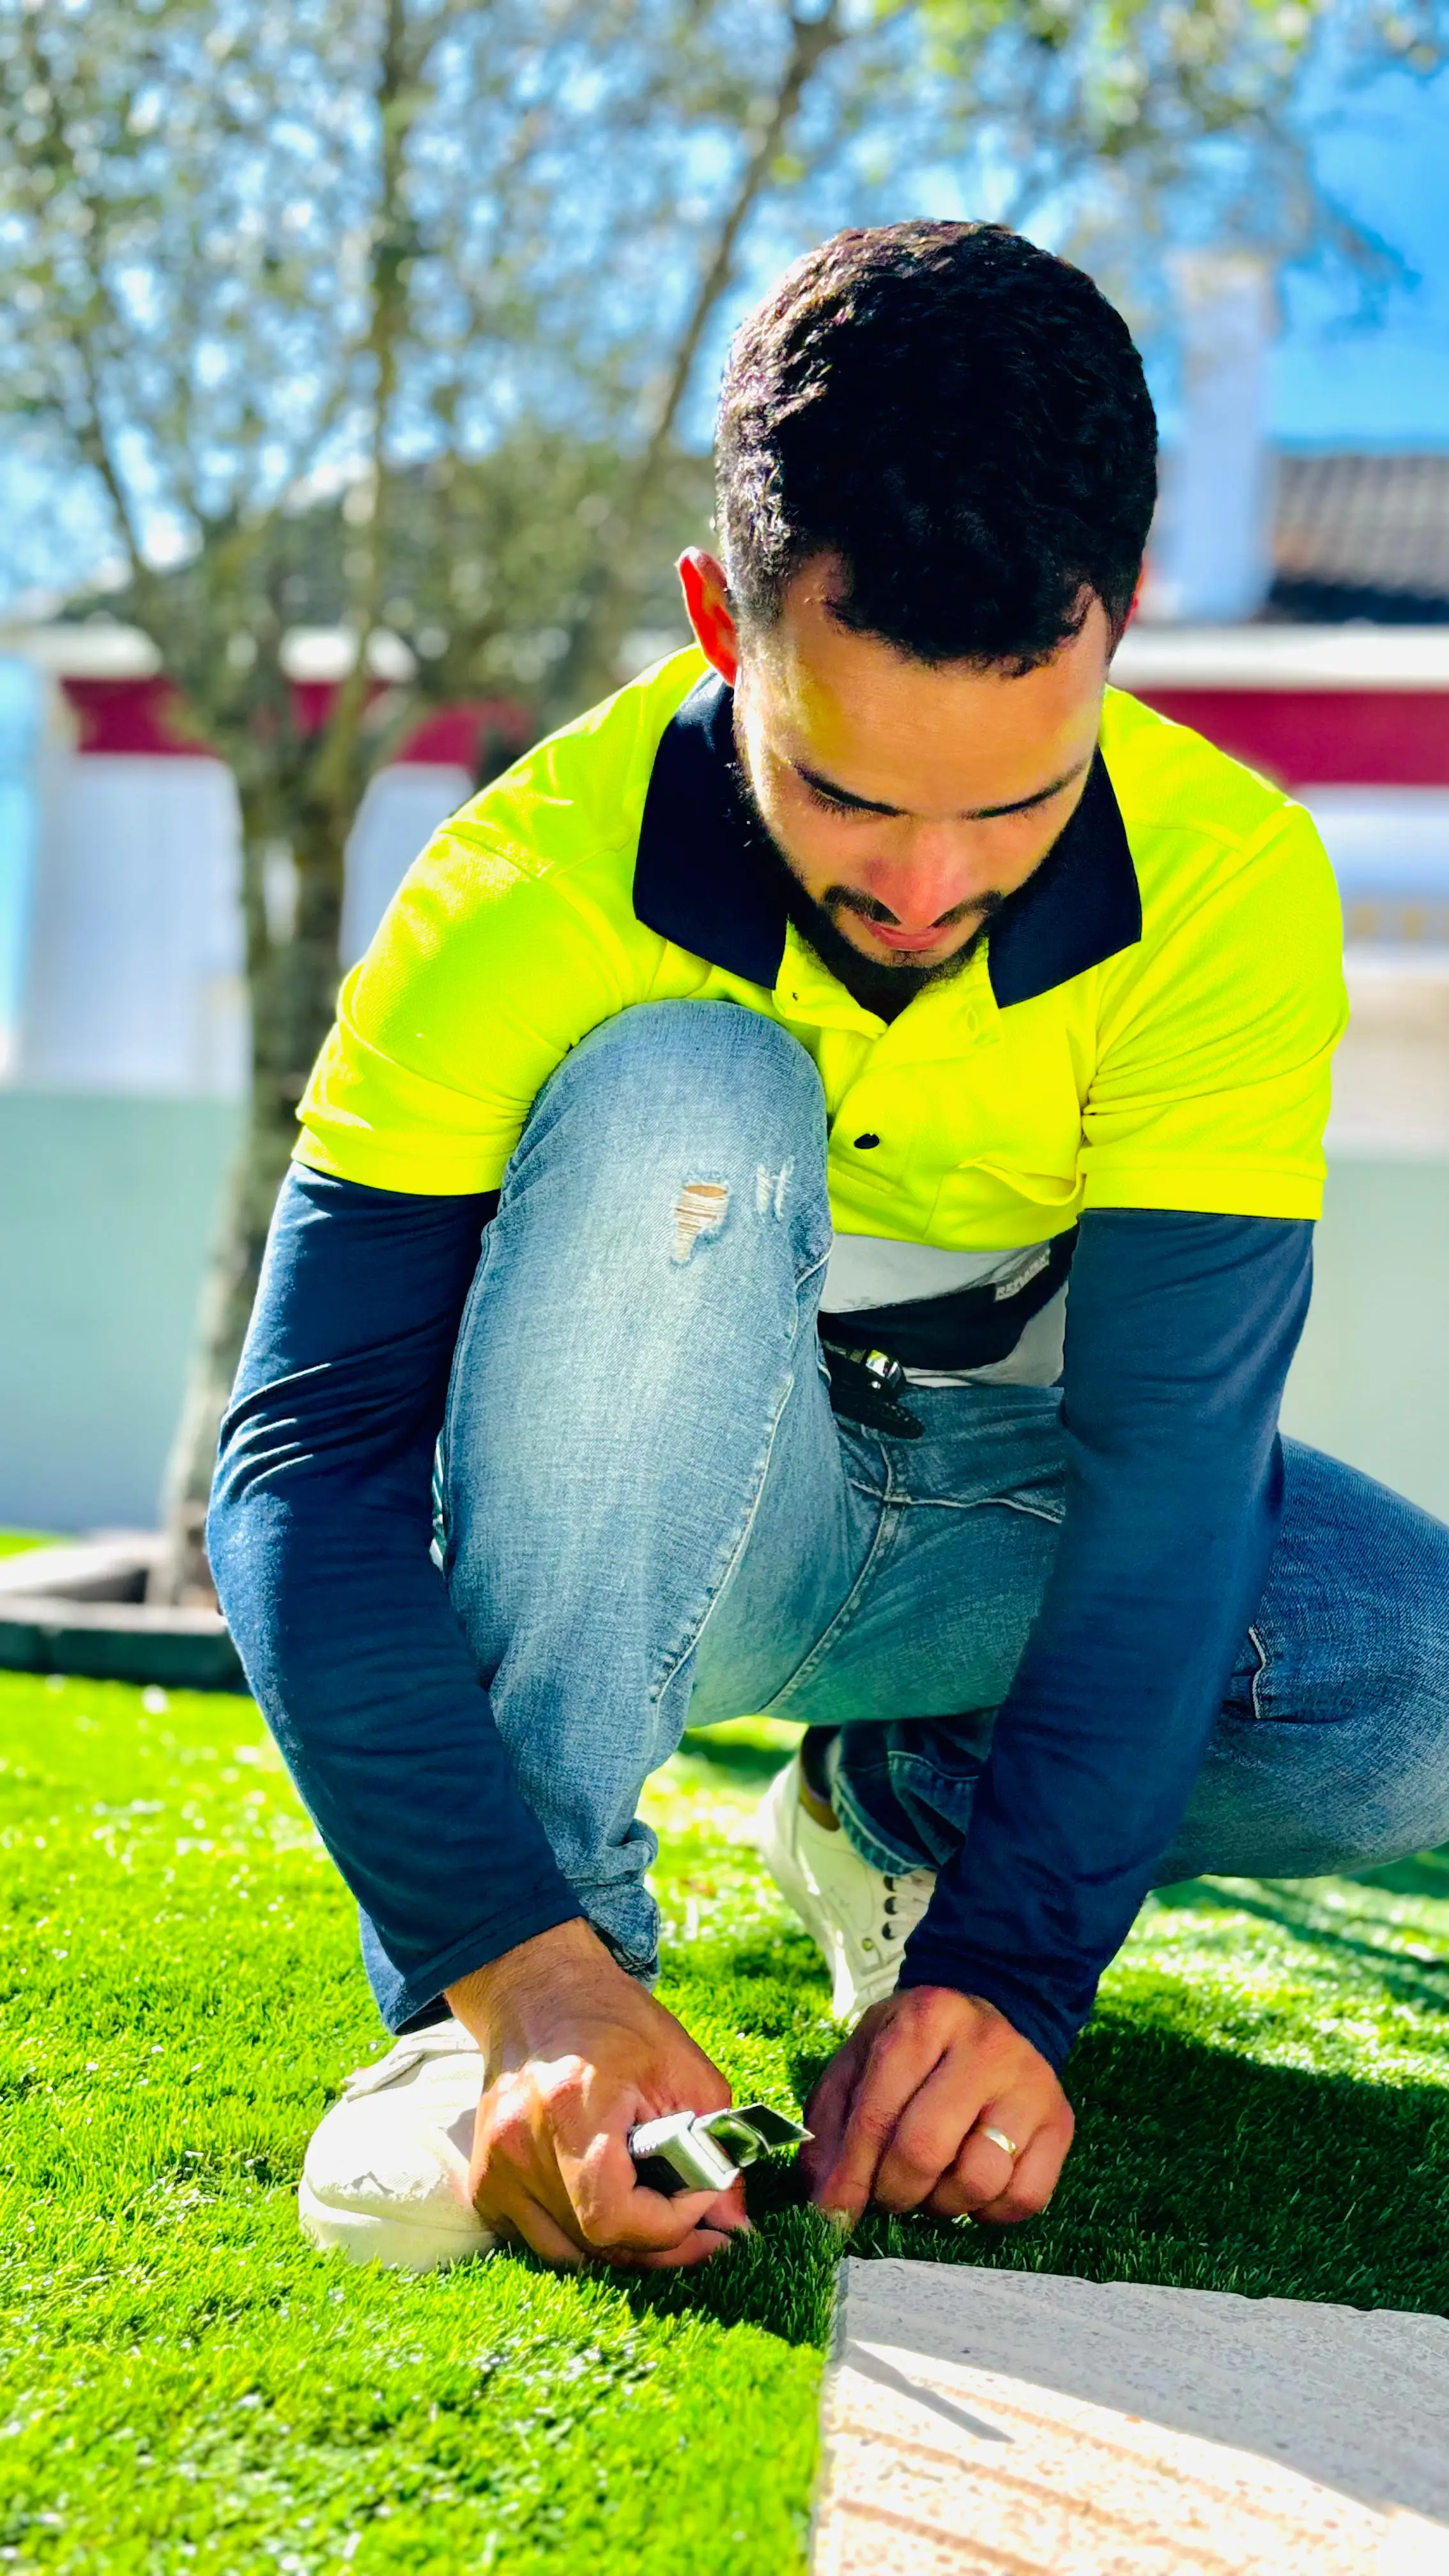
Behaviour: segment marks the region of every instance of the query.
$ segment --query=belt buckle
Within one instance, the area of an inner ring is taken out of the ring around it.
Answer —
[[[923,1437],[923,1423],[898,1400],[908,1381],[901,1363],[879,1349],[852,1348],[821,1338],[830,1378],[832,1407],[837,1414],[892,1437],[911,1440]]]

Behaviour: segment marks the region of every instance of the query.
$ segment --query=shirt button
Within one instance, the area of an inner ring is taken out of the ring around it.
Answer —
[[[881,1141],[879,1135],[873,1132],[868,1131],[858,1136],[854,1139],[855,1148],[859,1150],[868,1150],[877,1147]]]

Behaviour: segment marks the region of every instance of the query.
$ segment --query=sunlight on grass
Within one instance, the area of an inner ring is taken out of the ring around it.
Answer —
[[[590,2576],[724,2576],[741,2558],[781,2576],[804,2565],[820,2355],[828,2333],[835,2241],[775,2172],[756,2177],[757,2237],[689,2281],[558,2280],[511,2256],[421,2282],[353,2270],[313,2255],[297,2234],[292,2193],[306,2135],[350,2066],[383,2046],[358,1965],[353,1917],[249,1702],[0,1676],[5,1819],[0,1899],[0,2088],[6,2149],[0,2192],[0,2564],[13,2569],[156,2576],[462,2569],[525,2575],[586,2565]],[[1017,2236],[872,2219],[853,2249],[1439,2310],[1449,2309],[1449,1864],[1432,1857],[1362,1884],[1203,1883],[1148,1904],[1071,2069],[1081,2137],[1053,2211]],[[748,1837],[749,1811],[794,1731],[749,1723],[693,1738],[647,1791],[649,1818],[667,1839],[658,1884],[669,1932],[663,1991],[744,2092],[798,2104],[832,2043],[825,1982],[810,1944],[761,1874]]]

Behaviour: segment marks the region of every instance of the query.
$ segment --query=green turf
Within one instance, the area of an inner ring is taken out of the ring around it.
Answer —
[[[686,2282],[558,2281],[511,2255],[422,2282],[358,2272],[314,2256],[297,2237],[291,2195],[306,2133],[349,2066],[378,2046],[346,1905],[247,1702],[0,1676],[0,1750],[7,1794],[0,1874],[0,2174],[0,2566],[29,2570],[315,2574],[330,2569],[720,2576],[742,2562],[785,2576],[803,2565],[817,2384],[834,2268],[830,2234],[771,2182],[753,2243]],[[1081,2138],[1053,2212],[1010,2240],[922,2223],[868,2222],[856,2248],[1449,2311],[1449,1864],[1433,1858],[1356,1886],[1199,1886],[1148,1908],[1072,2068]],[[830,2044],[814,1953],[761,1881],[741,1829],[773,1759],[768,1731],[744,1729],[671,1765],[650,1802],[670,1841],[661,1887],[672,1929],[666,1992],[743,2088],[789,2103]]]

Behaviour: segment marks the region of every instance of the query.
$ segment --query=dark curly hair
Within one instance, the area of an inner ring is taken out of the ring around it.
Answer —
[[[915,221],[841,233],[796,262],[736,335],[726,364],[717,435],[717,516],[736,608],[746,626],[774,622],[791,578],[815,556],[837,555],[844,574],[832,612],[849,629],[880,638],[929,665],[958,660],[1032,668],[1078,630],[1092,593],[1120,632],[1138,579],[1156,495],[1156,422],[1138,353],[1123,319],[1084,272],[999,225]]]

